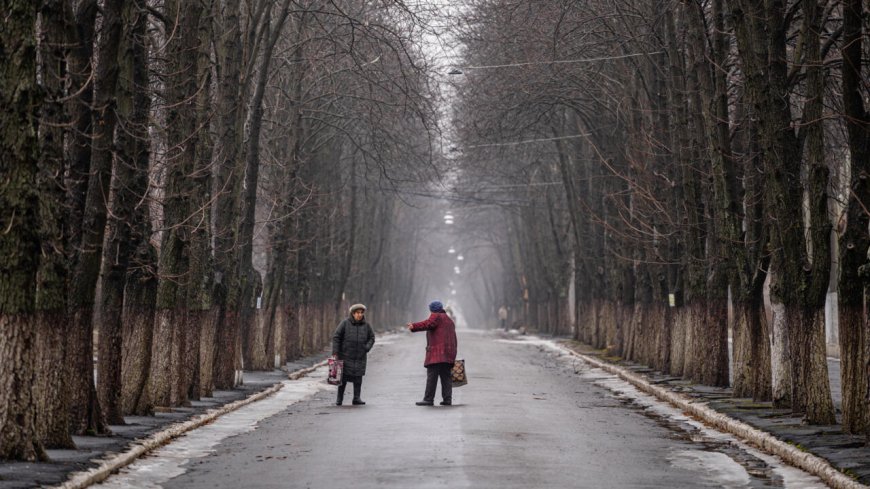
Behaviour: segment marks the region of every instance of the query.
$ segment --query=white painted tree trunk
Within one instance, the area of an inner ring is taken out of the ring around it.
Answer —
[[[772,392],[774,404],[778,406],[790,405],[791,370],[787,359],[788,349],[786,329],[787,327],[785,309],[783,304],[775,302],[771,304],[773,317],[771,331],[771,370]]]

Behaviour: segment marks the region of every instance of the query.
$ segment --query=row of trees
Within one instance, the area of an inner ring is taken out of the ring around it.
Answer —
[[[321,348],[350,300],[370,304],[376,326],[399,322],[410,299],[416,229],[413,208],[402,207],[396,188],[431,178],[435,171],[431,156],[432,92],[418,45],[420,19],[399,2],[306,0],[4,0],[0,44],[0,104],[3,108],[0,149],[0,459],[45,460],[45,448],[73,447],[72,435],[103,434],[129,414],[151,414],[156,407],[173,407],[239,384],[241,368],[266,369]]]
[[[456,161],[465,179],[486,178],[486,194],[474,194],[493,205],[490,219],[504,224],[480,239],[496,250],[500,264],[482,274],[491,302],[509,302],[525,321],[547,331],[567,334],[570,284],[574,282],[577,338],[612,352],[707,385],[729,384],[728,329],[733,329],[733,387],[736,395],[765,400],[803,414],[809,423],[836,423],[825,358],[824,307],[828,290],[838,291],[843,400],[841,425],[848,432],[868,432],[869,321],[866,310],[870,207],[870,117],[866,108],[870,97],[870,16],[863,0],[732,0],[577,2],[512,0],[474,1],[459,28],[465,52],[454,117],[463,154]],[[772,322],[765,313],[765,282],[769,283]]]

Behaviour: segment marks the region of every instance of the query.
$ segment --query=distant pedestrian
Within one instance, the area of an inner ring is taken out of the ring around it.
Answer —
[[[423,400],[415,403],[420,406],[434,406],[435,391],[439,377],[441,382],[442,405],[452,405],[452,377],[451,371],[456,358],[458,345],[455,330],[455,324],[445,311],[442,302],[434,301],[429,304],[430,316],[424,321],[406,324],[411,332],[427,331],[427,344],[424,365],[427,370],[427,379],[425,392]]]
[[[352,405],[362,405],[366,403],[360,399],[362,379],[366,372],[367,354],[372,348],[375,342],[375,337],[372,327],[366,322],[365,317],[366,306],[362,304],[355,304],[349,308],[349,317],[343,320],[338,326],[333,336],[332,356],[344,362],[342,377],[336,400],[336,405],[342,406],[345,389],[348,382],[353,384],[354,395]]]
[[[508,311],[506,307],[503,304],[498,311],[498,317],[500,322],[500,326],[503,330],[507,331],[507,327]]]

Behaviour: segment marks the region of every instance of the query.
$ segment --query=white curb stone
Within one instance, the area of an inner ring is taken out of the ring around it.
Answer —
[[[800,450],[796,447],[778,439],[767,433],[716,411],[705,404],[673,391],[651,384],[644,378],[626,369],[565,348],[573,355],[587,363],[618,376],[642,391],[670,403],[699,420],[718,429],[735,435],[772,455],[776,455],[786,462],[818,477],[835,489],[870,489],[869,487],[860,483],[839,471],[822,458]]]
[[[187,421],[171,425],[165,429],[152,435],[128,448],[125,452],[111,456],[102,461],[100,465],[91,469],[71,474],[67,481],[54,489],[81,489],[103,481],[116,471],[130,464],[144,455],[166,444],[176,438],[192,430],[211,422],[217,418],[252,403],[274,394],[283,387],[283,383],[278,383],[265,390],[254,394],[246,398],[236,401],[194,417]],[[324,361],[313,366],[292,372],[287,376],[292,380],[296,380],[328,363]]]

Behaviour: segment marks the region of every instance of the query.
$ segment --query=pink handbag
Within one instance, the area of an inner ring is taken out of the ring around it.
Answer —
[[[339,385],[341,381],[343,369],[343,361],[332,358],[328,358],[328,375],[327,382],[332,385]]]

